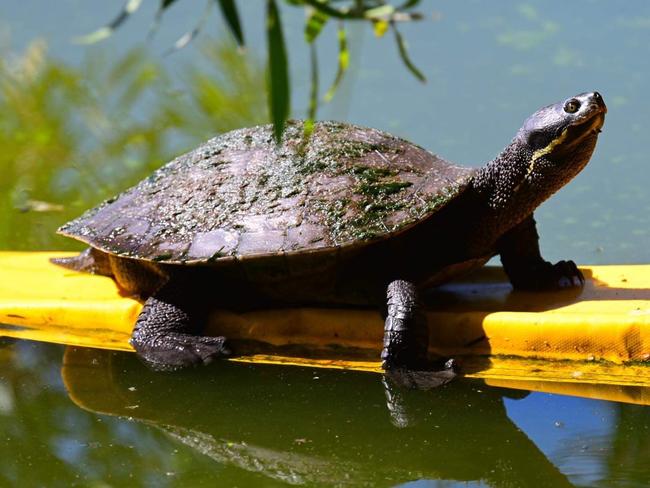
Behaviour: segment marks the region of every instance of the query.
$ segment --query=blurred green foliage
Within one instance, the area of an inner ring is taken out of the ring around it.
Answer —
[[[75,68],[48,58],[46,44],[36,40],[20,55],[4,52],[0,64],[0,175],[0,248],[21,249],[42,249],[78,247],[69,240],[54,236],[56,227],[84,210],[135,182],[176,155],[217,133],[243,126],[266,123],[263,69],[248,57],[239,52],[233,44],[206,42],[202,50],[205,60],[185,69],[181,79],[172,79],[159,62],[151,59],[142,50],[134,49],[113,63],[96,54]]]

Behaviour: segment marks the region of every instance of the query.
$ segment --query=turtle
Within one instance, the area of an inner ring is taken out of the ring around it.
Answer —
[[[236,353],[225,337],[201,336],[207,312],[214,307],[243,310],[255,307],[316,305],[375,306],[384,309],[385,327],[381,359],[384,370],[420,371],[429,365],[427,324],[421,319],[418,291],[445,282],[481,266],[497,254],[514,289],[541,290],[583,286],[584,278],[573,261],[548,262],[541,257],[533,211],[585,167],[594,150],[608,108],[599,92],[586,92],[544,107],[530,115],[504,150],[480,169],[456,165],[412,143],[383,131],[340,122],[316,122],[308,135],[303,121],[288,121],[280,143],[276,143],[272,125],[239,129],[217,136],[158,169],[141,182],[60,227],[59,233],[90,245],[78,255],[54,260],[67,268],[113,277],[123,292],[140,297],[144,302],[129,341],[142,360],[156,370],[176,370]]]

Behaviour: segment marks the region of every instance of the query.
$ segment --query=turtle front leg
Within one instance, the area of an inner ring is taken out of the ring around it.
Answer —
[[[539,247],[539,239],[534,218],[532,214],[507,233],[499,240],[498,249],[504,269],[515,289],[528,290],[550,290],[557,289],[578,288],[584,285],[584,277],[573,261],[560,261],[554,264],[544,260],[541,255]]]
[[[421,310],[416,287],[411,282],[400,280],[395,280],[388,285],[387,294],[387,316],[385,322],[383,346],[381,354],[382,368],[388,372],[397,372],[408,373],[403,384],[411,388],[417,388],[422,387],[428,389],[448,382],[454,375],[455,362],[451,359],[443,359],[429,360],[428,353],[429,332],[425,317]]]
[[[225,337],[210,337],[196,335],[194,323],[204,315],[194,302],[186,298],[187,290],[173,284],[166,284],[145,301],[143,308],[136,322],[130,342],[141,359],[152,369],[158,371],[172,371],[200,364],[207,364],[216,358],[227,356],[231,353],[227,348]]]
[[[405,427],[412,423],[400,388],[427,390],[441,386],[451,381],[456,375],[453,359],[432,361],[428,360],[428,329],[424,315],[420,311],[416,288],[411,282],[396,280],[389,284],[387,292],[388,311],[385,323],[383,348],[381,353],[382,367],[386,372],[382,381],[386,396],[387,407],[393,424],[398,427]]]
[[[385,322],[383,346],[381,356],[383,369],[388,370],[397,368],[420,369],[426,365],[428,342],[428,332],[425,317],[420,313],[416,287],[412,283],[401,280],[395,280],[388,285],[387,292],[387,316]]]

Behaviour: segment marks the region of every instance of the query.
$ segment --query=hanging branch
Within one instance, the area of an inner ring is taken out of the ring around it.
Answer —
[[[381,38],[389,28],[393,31],[400,58],[408,70],[421,82],[427,80],[410,58],[405,40],[397,28],[397,22],[420,20],[422,15],[410,10],[420,4],[420,0],[407,0],[396,6],[380,0],[357,0],[344,2],[336,0],[286,0],[286,4],[309,9],[304,34],[310,50],[310,88],[306,128],[312,127],[317,115],[319,99],[319,80],[317,51],[315,42],[331,17],[338,20],[337,34],[338,44],[337,71],[333,81],[323,98],[326,103],[332,99],[340,85],[350,63],[350,55],[344,21],[363,21],[372,23],[376,35]],[[269,114],[274,126],[274,137],[280,142],[287,119],[290,115],[290,84],[287,53],[281,25],[281,13],[275,0],[266,0],[266,22],[268,90]],[[237,44],[242,47],[246,44],[236,0],[209,0],[206,9],[195,28],[181,36],[165,54],[170,54],[186,47],[201,33],[209,14],[209,8],[213,3],[217,4],[227,27]],[[85,36],[78,38],[76,42],[88,44],[95,43],[108,38],[140,7],[142,0],[127,0],[120,14],[105,26]],[[161,0],[149,33],[149,38],[158,28],[163,16],[178,0]]]

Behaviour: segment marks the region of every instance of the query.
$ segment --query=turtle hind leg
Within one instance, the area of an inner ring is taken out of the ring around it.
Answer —
[[[51,258],[49,262],[71,270],[106,276],[113,276],[110,263],[107,255],[100,250],[90,247],[75,256],[56,258]]]
[[[204,315],[187,297],[187,289],[169,282],[146,300],[136,323],[130,342],[141,359],[152,369],[158,371],[173,371],[201,364],[207,364],[216,358],[228,356],[231,352],[227,349],[225,337],[212,337],[196,335],[192,323]]]

